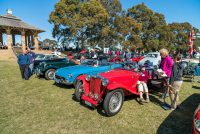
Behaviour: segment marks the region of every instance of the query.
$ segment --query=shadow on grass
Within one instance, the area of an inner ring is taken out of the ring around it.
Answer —
[[[182,81],[187,82],[191,82],[191,79],[185,79]]]
[[[192,86],[192,88],[196,89],[200,89],[200,86]]]
[[[60,88],[65,89],[74,89],[74,86],[72,85],[70,85],[58,84],[54,82],[53,85],[54,85]]]
[[[149,96],[151,103],[155,104],[156,105],[161,106],[163,103],[164,102],[159,99],[155,97],[155,94],[149,94]],[[159,96],[160,98],[160,93]],[[157,95],[157,94],[156,93],[156,95]]]
[[[194,112],[200,102],[200,94],[194,94],[190,96],[180,104],[181,109],[178,109],[171,112],[168,116],[162,123],[159,127],[157,131],[157,134],[188,134],[192,133],[192,121]]]

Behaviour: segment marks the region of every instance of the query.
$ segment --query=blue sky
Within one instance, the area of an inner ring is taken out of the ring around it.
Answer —
[[[53,11],[55,3],[59,2],[57,1],[59,0],[0,0],[0,15],[2,15],[6,13],[6,9],[8,9],[9,8],[13,10],[13,15],[14,15],[26,22],[33,25],[45,30],[46,32],[42,33],[39,35],[39,39],[42,40],[46,38],[52,38],[51,32],[53,27],[48,21],[49,15],[51,11]],[[168,23],[175,22],[188,22],[199,29],[200,29],[200,0],[120,0],[123,8],[125,10],[137,4],[144,2],[148,7],[154,11],[164,14],[165,18]]]

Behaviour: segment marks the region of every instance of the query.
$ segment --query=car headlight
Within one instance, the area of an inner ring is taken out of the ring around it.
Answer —
[[[72,74],[69,74],[68,77],[71,78],[72,78]]]
[[[102,84],[103,86],[107,86],[109,82],[109,80],[107,79],[102,79]]]
[[[200,120],[196,120],[194,126],[195,124],[195,128],[199,131],[197,132],[200,132]]]
[[[98,94],[94,94],[94,98],[96,101],[99,97],[99,95]]]
[[[86,78],[85,76],[86,81],[90,81],[91,76],[90,75],[86,75]]]

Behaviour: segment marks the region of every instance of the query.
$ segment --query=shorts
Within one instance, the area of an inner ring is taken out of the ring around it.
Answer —
[[[184,82],[182,81],[174,81],[174,83],[172,85],[172,90],[177,91],[175,92],[179,92],[182,84]]]
[[[137,87],[139,92],[143,92],[147,93],[148,92],[148,88],[146,83],[144,82],[140,82]]]

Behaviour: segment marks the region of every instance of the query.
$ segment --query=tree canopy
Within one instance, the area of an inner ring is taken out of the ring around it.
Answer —
[[[55,6],[49,17],[49,22],[54,25],[53,32],[52,31],[53,37],[55,37],[62,43],[68,44],[72,42],[72,43],[83,48],[87,45],[95,47],[97,45],[103,47],[109,47],[115,45],[121,45],[125,48],[134,49],[152,50],[154,51],[164,47],[170,49],[174,49],[180,47],[184,49],[188,49],[188,37],[189,33],[193,28],[195,32],[199,32],[198,28],[194,28],[189,22],[167,24],[164,15],[160,13],[155,12],[147,7],[144,3],[136,5],[130,8],[126,11],[122,11],[122,7],[119,0],[60,0]]]

